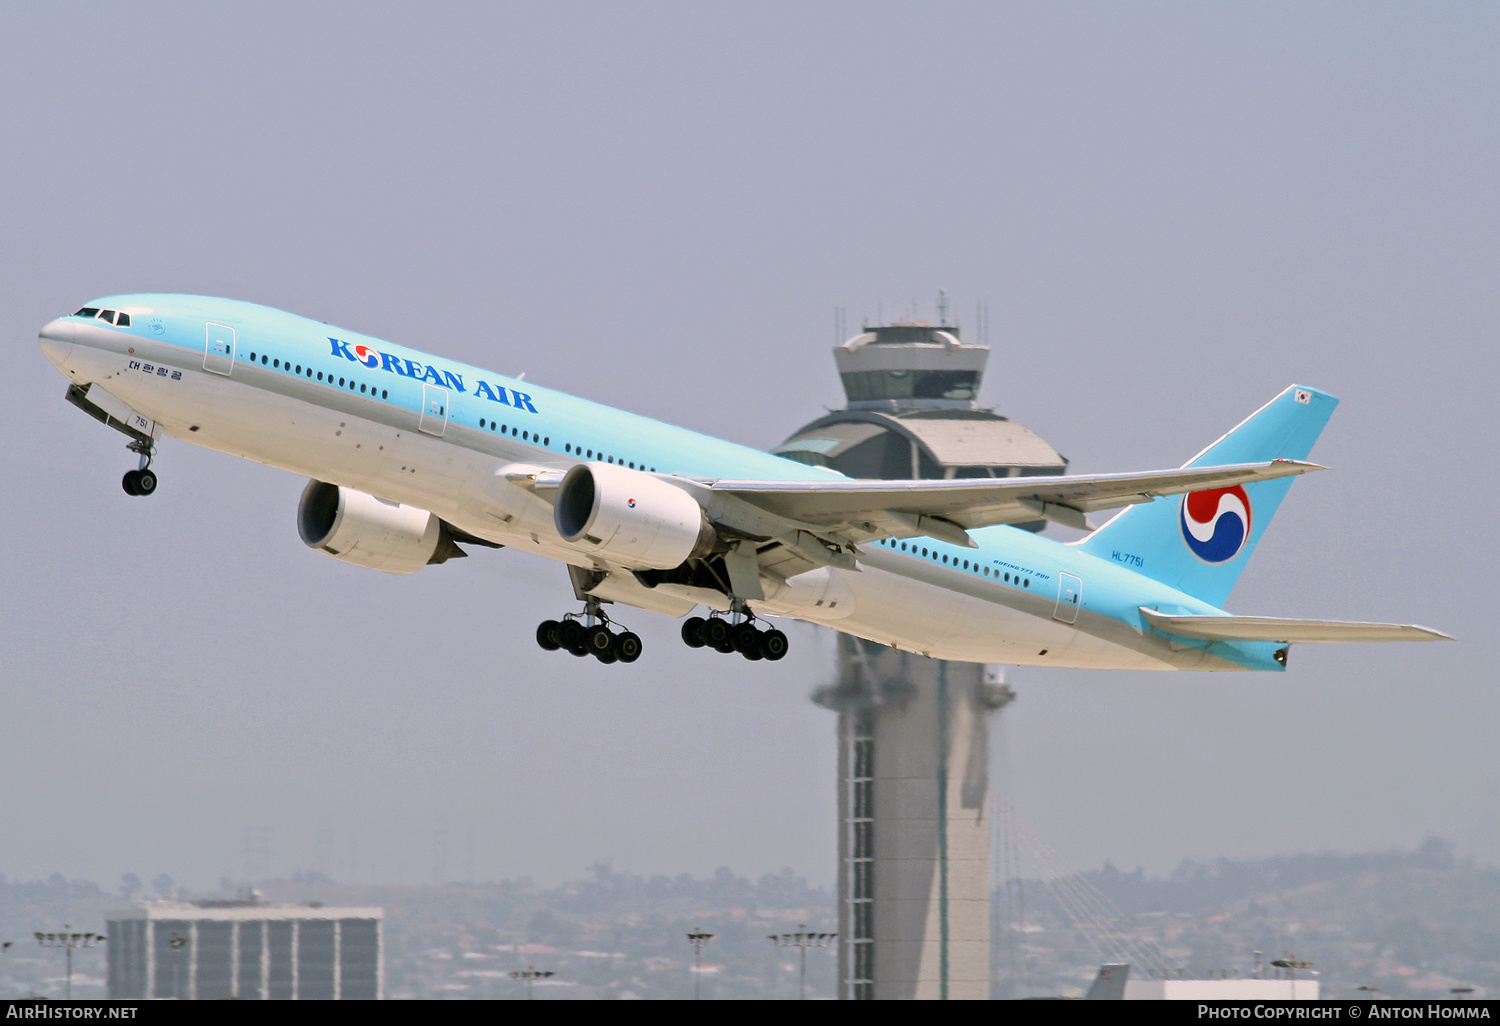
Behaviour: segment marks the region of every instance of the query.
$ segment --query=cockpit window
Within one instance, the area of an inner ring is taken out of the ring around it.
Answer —
[[[117,326],[131,326],[130,314],[107,309],[85,307],[76,312],[75,316],[96,318]]]

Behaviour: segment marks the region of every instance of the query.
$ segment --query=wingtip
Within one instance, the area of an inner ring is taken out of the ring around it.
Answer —
[[[1288,459],[1278,459],[1272,461],[1273,464],[1288,465],[1296,468],[1296,472],[1301,473],[1323,470],[1329,469],[1328,467],[1308,461]]]
[[[1422,640],[1440,641],[1438,640],[1457,641],[1456,637],[1434,629],[1421,625],[1409,625],[1414,629],[1424,632],[1430,636]]]

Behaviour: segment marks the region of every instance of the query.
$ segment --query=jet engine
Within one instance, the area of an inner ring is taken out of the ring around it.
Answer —
[[[593,462],[574,466],[567,472],[556,495],[554,512],[555,526],[563,539],[622,567],[634,570],[675,568],[691,558],[710,554],[718,537],[699,504],[688,493],[653,475],[607,463]]]
[[[428,511],[382,499],[352,489],[312,480],[303,492],[298,509],[298,529],[303,542],[344,562],[395,574],[412,574],[426,565],[466,555],[455,543],[446,523]]]

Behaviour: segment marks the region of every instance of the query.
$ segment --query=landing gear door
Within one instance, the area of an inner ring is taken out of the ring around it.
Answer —
[[[210,322],[206,324],[206,332],[204,370],[223,375],[229,375],[232,371],[235,359],[235,328]]]
[[[1082,583],[1080,577],[1067,573],[1060,573],[1057,603],[1054,613],[1054,619],[1070,624],[1075,623],[1081,603]]]
[[[424,384],[422,404],[419,422],[419,431],[439,437],[444,436],[448,415],[449,394],[447,389],[439,386]]]

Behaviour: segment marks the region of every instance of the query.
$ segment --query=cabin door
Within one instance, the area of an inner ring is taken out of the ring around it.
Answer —
[[[229,375],[233,368],[235,357],[235,328],[210,322],[206,324],[204,370],[223,375]]]
[[[1059,573],[1059,587],[1056,607],[1054,613],[1054,619],[1070,624],[1075,624],[1081,603],[1082,583],[1080,577],[1067,573]]]
[[[448,415],[449,391],[445,388],[423,383],[423,399],[418,428],[423,432],[439,437],[444,436]]]

